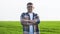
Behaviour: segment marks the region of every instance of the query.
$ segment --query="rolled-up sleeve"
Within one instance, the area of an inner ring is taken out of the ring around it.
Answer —
[[[20,20],[22,24],[22,19],[24,19],[24,17],[25,13],[22,13],[20,17]]]
[[[20,19],[24,19],[24,17],[25,13],[22,13],[20,17]]]
[[[36,23],[39,24],[40,22],[39,16],[36,14]]]
[[[38,19],[36,23],[39,24],[40,23],[40,19]]]

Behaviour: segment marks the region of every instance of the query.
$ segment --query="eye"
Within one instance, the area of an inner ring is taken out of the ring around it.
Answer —
[[[32,6],[28,6],[27,8],[32,8]]]

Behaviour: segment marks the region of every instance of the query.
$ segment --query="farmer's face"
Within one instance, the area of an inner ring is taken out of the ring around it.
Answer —
[[[33,5],[27,5],[27,8],[28,12],[32,12],[33,8]]]

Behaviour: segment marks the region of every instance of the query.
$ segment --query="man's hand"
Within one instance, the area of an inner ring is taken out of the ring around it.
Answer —
[[[36,21],[32,20],[29,20],[30,23],[34,23]]]
[[[29,20],[30,23],[36,23],[36,20]]]
[[[37,21],[37,19],[33,19],[35,20],[30,20],[29,22],[35,25]]]

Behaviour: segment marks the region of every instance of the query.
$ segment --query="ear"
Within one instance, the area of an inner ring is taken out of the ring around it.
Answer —
[[[34,10],[34,7],[33,8]]]

